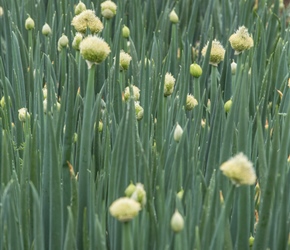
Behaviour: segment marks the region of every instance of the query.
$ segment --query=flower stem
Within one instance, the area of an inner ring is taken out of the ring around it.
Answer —
[[[82,249],[83,243],[83,223],[84,212],[85,208],[89,208],[88,203],[89,203],[88,198],[88,192],[87,187],[88,187],[87,183],[89,182],[89,178],[88,174],[90,169],[91,163],[91,158],[90,153],[92,125],[91,116],[94,98],[94,85],[95,67],[94,63],[89,70],[89,73],[85,98],[84,109],[84,113],[82,125],[81,142],[80,150],[79,173],[79,191],[80,195],[78,205],[78,216],[77,235],[78,249]]]
[[[122,226],[122,249],[131,250],[133,250],[134,249],[133,244],[131,232],[131,227],[130,222],[124,222]]]
[[[198,103],[200,103],[200,85],[199,78],[194,78],[194,96]]]
[[[211,69],[212,69],[211,76],[211,88],[210,95],[211,107],[211,111],[215,104],[217,93],[217,68],[216,66],[212,66]]]

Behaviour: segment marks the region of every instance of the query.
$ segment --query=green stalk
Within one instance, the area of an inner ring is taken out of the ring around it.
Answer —
[[[278,170],[277,164],[279,157],[280,146],[279,133],[274,133],[274,136],[272,149],[271,156],[268,168],[268,172],[266,182],[265,188],[262,197],[259,214],[259,221],[257,225],[257,231],[254,243],[253,249],[255,250],[266,249],[267,247],[270,222],[272,209],[272,201],[274,197],[273,187],[275,187],[276,181],[277,170]],[[276,119],[274,129],[274,131],[279,131],[280,127],[277,112],[276,113]]]
[[[59,59],[61,67],[60,70],[60,77],[59,84],[58,95],[61,96],[63,88],[64,88],[64,86],[66,78],[66,71],[67,73],[66,64],[66,57],[67,57],[66,53],[66,49],[64,47],[61,51],[61,54]]]
[[[88,82],[86,91],[84,109],[84,113],[82,125],[81,138],[80,154],[79,169],[79,192],[80,194],[78,202],[78,212],[77,235],[77,241],[78,249],[83,249],[83,223],[84,225],[83,217],[85,208],[88,208],[89,203],[87,186],[89,179],[88,172],[90,168],[91,162],[90,152],[91,142],[91,115],[93,106],[94,96],[94,78],[96,65],[94,63],[89,70]]]
[[[34,89],[33,72],[33,40],[32,36],[33,36],[32,32],[33,32],[32,30],[28,30],[28,42],[29,60],[29,65],[28,78],[26,84],[26,90],[25,88],[26,94],[26,103],[28,102],[30,93],[32,93],[34,96]]]
[[[199,78],[194,78],[194,96],[195,98],[198,102],[200,105],[200,85]]]
[[[133,238],[131,232],[131,226],[130,222],[125,222],[123,223],[122,224],[122,249],[131,250],[135,249],[134,248],[133,243]]]
[[[231,206],[232,208],[233,199],[234,195],[235,185],[231,185],[231,187],[227,195],[226,199],[225,204],[222,208],[220,215],[217,222],[214,234],[212,238],[211,244],[210,247],[211,250],[219,249],[223,249],[224,244],[224,240],[225,236],[224,233],[224,229],[226,226],[227,221],[229,216],[230,210]]]
[[[211,109],[210,107],[211,113],[215,104],[216,106],[215,102],[217,94],[217,67],[215,66],[211,66],[211,71],[212,69],[211,76],[211,84],[210,93]]]
[[[184,245],[185,242],[182,242],[181,234],[182,232],[178,233],[175,233],[174,238],[174,249],[182,249]]]

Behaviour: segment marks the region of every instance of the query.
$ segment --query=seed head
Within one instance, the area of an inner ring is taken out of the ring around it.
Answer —
[[[138,214],[141,209],[141,204],[136,201],[127,197],[123,197],[114,201],[109,208],[109,211],[111,215],[117,219],[122,222],[127,222],[131,220],[138,215]]]
[[[195,99],[193,95],[189,94],[188,93],[186,100],[186,110],[190,111],[191,110],[196,106],[198,105],[198,101]]]
[[[88,36],[82,40],[79,46],[82,57],[88,62],[98,64],[104,61],[107,57],[111,51],[109,46],[102,38],[95,36]]]
[[[135,101],[135,112],[136,118],[138,121],[142,119],[143,118],[144,110],[142,106],[140,105],[138,101]]]
[[[171,75],[172,74],[167,72],[165,76],[164,85],[164,96],[166,97],[172,94],[174,89],[175,81],[176,81],[174,77]]]
[[[251,185],[255,184],[256,180],[256,175],[255,171],[253,167],[253,163],[250,161],[248,159],[243,153],[239,153],[225,162],[220,166],[220,169],[223,173],[226,176],[231,180],[233,184],[237,186],[244,185]]]
[[[235,51],[236,56],[237,55],[241,53],[245,50],[247,50],[251,48],[254,44],[252,36],[248,33],[248,29],[244,26],[241,26],[235,33],[230,36],[229,41],[232,47]]]
[[[18,118],[20,122],[25,122],[27,118],[31,117],[30,116],[28,112],[27,113],[27,108],[22,108],[18,110]]]
[[[103,24],[97,16],[96,16],[94,11],[92,10],[85,10],[80,13],[80,14],[75,16],[72,21],[71,24],[73,25],[77,32],[84,33],[86,32],[87,28],[90,29],[90,30],[93,34],[101,32],[103,29]]]
[[[130,62],[132,59],[132,57],[127,53],[122,50],[120,53],[120,59],[119,63],[121,71],[122,70],[128,70]]]
[[[117,5],[113,2],[109,0],[102,2],[101,5],[101,11],[102,17],[103,15],[106,19],[110,19],[112,18],[116,15]]]
[[[138,101],[140,97],[140,89],[134,85],[131,85],[133,93],[134,101]],[[127,102],[130,98],[131,94],[130,93],[130,88],[129,86],[125,88],[124,93],[124,100]]]
[[[224,60],[225,50],[221,44],[220,43],[220,42],[215,39],[215,40],[212,41],[212,44],[210,54],[209,63],[214,66],[217,66],[220,62]],[[209,43],[208,42],[202,50],[202,55],[205,56],[206,54]]]

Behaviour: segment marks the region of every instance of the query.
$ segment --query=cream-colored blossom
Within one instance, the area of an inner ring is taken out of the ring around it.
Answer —
[[[169,74],[168,71],[165,76],[164,83],[164,96],[166,97],[172,94],[174,89],[175,81],[176,81],[174,77],[173,77],[170,72]]]
[[[79,46],[80,50],[80,53],[85,60],[91,63],[99,64],[105,60],[111,51],[109,46],[102,38],[95,36],[88,36],[82,40]]]
[[[141,204],[136,201],[127,197],[123,197],[114,201],[109,208],[110,214],[117,219],[122,222],[126,222],[131,220],[138,215],[138,214],[141,209]]]
[[[198,105],[198,101],[195,99],[193,95],[189,94],[188,93],[186,100],[186,105],[185,109],[190,111],[191,110],[196,106]]]
[[[220,62],[224,60],[225,50],[221,44],[220,42],[215,39],[215,40],[212,41],[211,51],[210,52],[209,63],[214,66],[217,66]],[[204,47],[202,50],[202,55],[205,57],[209,43],[209,41]]]
[[[132,59],[132,57],[127,53],[122,50],[120,53],[120,57],[119,61],[120,69],[123,70],[128,70],[130,62]]]
[[[113,2],[110,0],[108,0],[101,3],[101,11],[102,17],[103,15],[106,19],[110,19],[116,15],[117,5]]]
[[[143,118],[144,110],[143,108],[138,101],[135,101],[135,112],[136,118],[138,121],[142,119]]]
[[[79,51],[80,50],[79,48],[80,44],[83,39],[83,37],[82,33],[77,32],[75,35],[74,40],[73,38],[72,46],[74,49]]]
[[[18,117],[19,121],[23,122],[27,121],[25,120],[30,117],[29,113],[27,112],[27,108],[22,108],[18,110]]]
[[[140,89],[134,85],[131,85],[133,93],[134,101],[138,101],[140,97]],[[124,100],[127,101],[129,100],[131,95],[130,94],[130,88],[129,86],[125,88],[124,93]]]
[[[84,33],[86,32],[87,28],[94,34],[94,33],[98,33],[102,31],[103,29],[103,24],[97,16],[96,16],[94,11],[92,10],[85,10],[80,13],[80,14],[75,16],[72,21],[71,23],[77,31],[77,32]]]
[[[253,163],[250,161],[248,159],[243,153],[239,153],[225,162],[220,166],[220,169],[226,177],[227,176],[236,186],[243,185],[251,185],[255,184],[257,176],[253,167]]]
[[[245,50],[247,50],[251,48],[254,44],[252,36],[248,33],[248,29],[244,26],[241,26],[235,33],[230,36],[229,41],[232,47],[235,51],[235,54],[239,54]]]

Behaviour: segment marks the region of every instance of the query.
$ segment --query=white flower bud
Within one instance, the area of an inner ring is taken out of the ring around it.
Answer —
[[[27,108],[22,108],[18,110],[18,118],[21,122],[25,122],[26,120],[26,119],[30,117],[29,113],[27,112]]]
[[[176,127],[174,131],[174,140],[177,142],[179,142],[182,136],[183,132],[183,130],[179,124],[177,122]]]
[[[169,15],[169,17],[170,21],[174,24],[178,23],[179,21],[178,15],[176,14],[175,10],[172,10]]]
[[[182,216],[178,211],[179,210],[176,210],[173,215],[171,219],[171,229],[176,233],[177,233],[183,230],[184,226],[184,220]]]
[[[50,35],[52,31],[50,27],[47,23],[45,23],[42,28],[42,34],[46,36]]]

